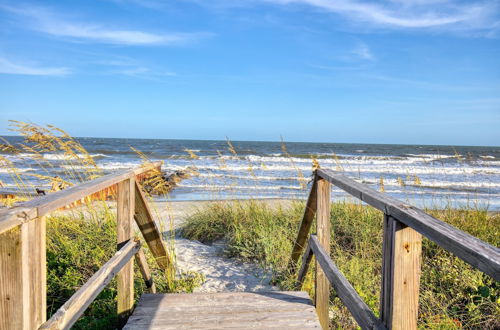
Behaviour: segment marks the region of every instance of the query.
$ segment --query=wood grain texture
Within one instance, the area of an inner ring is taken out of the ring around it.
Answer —
[[[381,292],[380,301],[380,318],[387,328],[390,326],[392,317],[391,315],[392,307],[392,289],[394,264],[393,263],[393,252],[395,229],[395,221],[390,216],[384,215],[383,228],[382,264]]]
[[[41,217],[0,234],[0,329],[36,329],[46,320],[46,259],[45,236],[45,218]]]
[[[135,254],[135,259],[140,271],[145,283],[146,287],[149,289],[150,293],[156,293],[156,288],[151,273],[146,257],[142,248]]]
[[[412,206],[407,205],[400,201],[387,195],[374,190],[343,175],[331,170],[319,169],[316,173],[321,177],[354,196],[399,221],[412,228],[421,234],[471,265],[492,277],[497,281],[500,281],[500,248],[491,245],[452,226],[435,218],[421,210]]]
[[[129,241],[107,262],[51,317],[51,318],[40,327],[40,329],[69,329],[78,319],[84,312],[89,305],[113,278],[126,264],[130,263],[133,256],[140,249],[140,243],[136,241]]]
[[[24,223],[35,219],[38,217],[36,208],[32,208],[20,206],[12,208],[0,210],[0,234],[9,230]]]
[[[302,288],[303,283],[307,274],[313,254],[310,245],[310,243],[308,243],[305,251],[303,257],[301,267],[298,274],[297,282],[295,287],[297,290],[301,290]]]
[[[172,262],[163,242],[161,234],[155,222],[145,196],[140,186],[136,182],[135,187],[135,212],[134,217],[137,224],[149,248],[160,268],[165,270],[169,269]]]
[[[395,222],[393,253],[393,265],[392,300],[392,307],[390,324],[389,328],[394,330],[417,329],[419,289],[420,284],[422,239],[420,234],[411,228],[399,222]]]
[[[288,269],[290,273],[294,273],[296,271],[297,263],[307,243],[308,238],[311,227],[316,213],[317,205],[317,177],[314,173],[314,178],[311,189],[309,194],[304,213],[292,251],[290,260],[288,265]]]
[[[133,314],[124,329],[245,329],[249,328],[258,329],[266,329],[270,328],[277,329],[320,329],[320,325],[312,303],[306,292],[228,292],[224,293],[165,294],[146,294],[142,296]]]
[[[319,179],[317,183],[317,215],[316,219],[317,225],[317,237],[320,245],[328,256],[330,253],[330,195],[331,187],[329,182],[323,179]],[[329,281],[316,259],[315,299],[315,303],[317,314],[323,329],[329,329],[329,312],[330,290],[331,287]]]
[[[119,249],[126,244],[132,239],[132,221],[135,210],[135,179],[130,179],[119,182],[117,188],[117,245]],[[132,311],[134,302],[134,286],[133,261],[131,260],[119,271],[117,278],[117,311],[119,319],[119,324],[123,326]]]
[[[22,260],[23,256],[21,247],[22,245],[22,235],[20,225],[14,228],[0,234],[0,325],[0,329],[29,329],[24,323],[23,309],[24,305],[23,298],[23,265]]]
[[[379,319],[377,319],[371,310],[361,298],[342,273],[333,262],[327,252],[322,247],[318,239],[315,235],[311,235],[310,241],[311,247],[316,259],[320,266],[324,271],[330,283],[331,283],[337,294],[362,329],[386,329]]]
[[[21,230],[26,232],[23,236],[23,249],[25,249],[23,260],[24,266],[27,271],[27,281],[23,283],[28,286],[29,324],[29,328],[37,328],[46,321],[46,241],[46,221],[45,217],[40,217],[21,226]]]

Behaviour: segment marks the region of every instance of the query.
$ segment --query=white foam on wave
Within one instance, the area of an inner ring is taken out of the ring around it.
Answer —
[[[44,159],[51,160],[59,160],[57,161],[64,160],[84,159],[88,156],[87,155],[79,153],[74,155],[60,154],[47,154],[47,153],[42,155]],[[89,156],[95,159],[100,158],[105,158],[110,157],[110,156],[100,153],[96,153],[98,154],[89,154]]]
[[[8,168],[3,167],[5,168],[0,168],[0,173],[9,173],[7,174],[14,173],[22,173],[30,171],[34,171],[36,170],[30,167],[26,168],[16,168],[16,170],[14,171]]]
[[[183,188],[191,188],[207,190],[247,190],[245,191],[254,190],[304,190],[304,188],[299,186],[275,186],[277,185],[270,186],[248,185],[235,185],[229,184],[225,185],[209,184],[187,184],[182,182],[177,185]]]

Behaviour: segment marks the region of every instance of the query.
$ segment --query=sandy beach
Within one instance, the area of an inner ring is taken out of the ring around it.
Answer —
[[[156,203],[155,207],[163,228],[166,237],[175,237],[175,250],[177,271],[180,276],[182,272],[193,271],[203,274],[205,281],[200,287],[196,288],[195,292],[253,291],[261,291],[278,290],[270,284],[270,274],[266,272],[258,265],[250,263],[245,263],[233,258],[228,258],[223,255],[224,241],[218,241],[211,245],[207,245],[200,242],[183,238],[179,231],[187,217],[198,209],[211,203],[232,203],[232,201],[187,201],[183,202],[162,202]],[[262,199],[261,201],[272,207],[285,206],[292,204],[293,200],[271,199]]]

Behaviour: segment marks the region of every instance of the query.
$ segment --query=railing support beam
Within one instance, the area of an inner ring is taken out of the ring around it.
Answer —
[[[17,227],[0,234],[0,329],[37,329],[46,319],[46,251],[45,228],[45,217],[40,217],[28,222],[24,223]]]
[[[119,250],[128,242],[132,239],[132,223],[135,211],[135,179],[131,178],[118,183],[117,190],[117,250]],[[120,328],[125,324],[132,311],[134,302],[134,293],[133,262],[131,259],[120,271],[117,276],[117,312],[119,319],[119,324]]]
[[[421,265],[421,235],[411,228],[398,221],[390,216],[384,215],[384,231],[381,299],[380,313],[382,321],[388,329],[417,329],[419,289]]]
[[[330,250],[330,196],[331,186],[329,182],[323,179],[318,179],[317,184],[317,235],[319,242],[324,250],[329,256]],[[329,309],[330,285],[329,281],[319,263],[316,260],[316,269],[315,302],[317,314],[323,329],[329,329]]]

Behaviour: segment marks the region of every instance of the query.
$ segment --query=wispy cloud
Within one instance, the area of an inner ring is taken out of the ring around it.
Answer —
[[[2,6],[1,8],[9,12],[30,20],[29,28],[52,36],[69,38],[74,40],[92,42],[125,45],[175,45],[188,43],[211,34],[208,33],[179,33],[175,32],[163,33],[156,33],[138,30],[114,28],[104,24],[84,22],[71,19],[65,18],[46,8],[32,7],[21,7],[17,8]]]
[[[469,32],[479,30],[485,32],[481,35],[491,36],[491,32],[499,29],[499,13],[500,5],[498,1],[492,1],[472,0],[468,1],[452,0],[387,0],[378,2],[367,0],[244,0],[240,1],[220,0],[205,1],[201,0],[186,0],[206,7],[223,6],[231,9],[236,4],[249,6],[254,5],[270,4],[278,6],[303,6],[326,12],[337,14],[355,23],[365,23],[360,28],[381,27],[391,28],[438,29],[449,31]]]
[[[360,43],[350,52],[354,55],[361,59],[366,60],[372,60],[375,58],[374,57],[370,49],[367,45],[363,43]]]
[[[70,74],[70,69],[63,67],[46,67],[35,65],[30,65],[15,63],[11,61],[4,58],[0,58],[0,74],[30,75],[47,76],[64,76]]]
[[[385,25],[410,28],[421,28],[432,27],[463,23],[461,24],[477,25],[486,23],[480,19],[490,14],[492,9],[497,9],[496,3],[481,3],[467,2],[464,4],[455,3],[450,1],[442,1],[431,4],[427,1],[410,1],[406,2],[394,1],[388,1],[383,4],[346,0],[264,0],[268,2],[285,5],[290,4],[301,4],[311,6],[332,12],[344,15],[356,20]]]

